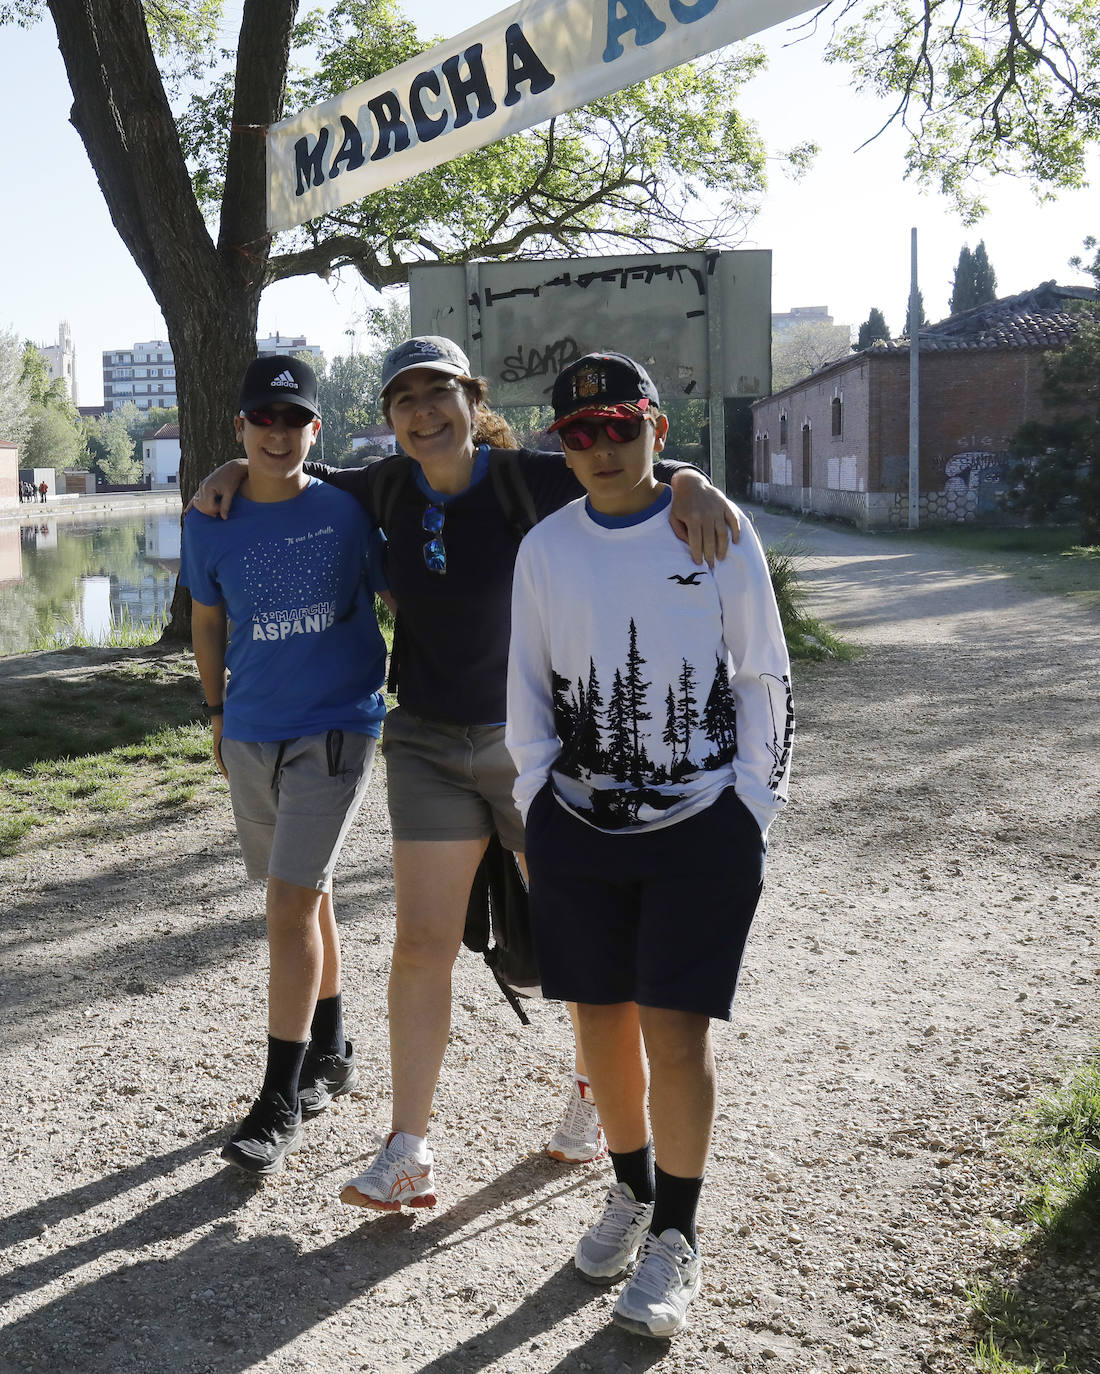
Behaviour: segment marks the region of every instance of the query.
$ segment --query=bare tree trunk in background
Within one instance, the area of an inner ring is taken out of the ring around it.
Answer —
[[[234,110],[218,244],[214,243],[200,213],[148,33],[140,0],[48,0],[74,99],[70,119],[83,141],[115,226],[142,273],[163,313],[175,360],[181,436],[180,490],[186,504],[203,476],[234,453],[232,422],[240,377],[255,353],[256,324],[270,248],[266,224],[265,128],[281,116],[291,35],[299,0],[245,0],[238,51]],[[165,640],[186,642],[190,636],[190,597],[177,586]]]

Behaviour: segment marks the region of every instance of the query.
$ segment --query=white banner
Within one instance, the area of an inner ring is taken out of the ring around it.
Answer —
[[[607,94],[629,86],[815,7],[809,0],[522,0],[517,4],[382,76],[269,128],[267,137],[268,225],[272,231],[289,228]]]

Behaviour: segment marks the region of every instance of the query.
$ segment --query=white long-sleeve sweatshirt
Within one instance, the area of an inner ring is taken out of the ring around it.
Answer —
[[[741,513],[741,540],[713,570],[693,564],[689,548],[672,533],[664,509],[636,524],[611,529],[595,522],[580,499],[542,521],[522,541],[514,572],[506,741],[518,771],[513,797],[525,821],[532,799],[549,778],[562,805],[601,831],[624,832],[672,824],[708,807],[730,783],[765,833],[786,798],[794,721],[787,650],[762,547],[748,518]]]

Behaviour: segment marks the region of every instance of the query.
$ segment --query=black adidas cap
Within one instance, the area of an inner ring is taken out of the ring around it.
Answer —
[[[238,408],[242,413],[278,402],[292,403],[320,418],[320,412],[317,402],[317,378],[312,368],[301,359],[285,355],[274,355],[255,359],[249,366],[242,381]]]

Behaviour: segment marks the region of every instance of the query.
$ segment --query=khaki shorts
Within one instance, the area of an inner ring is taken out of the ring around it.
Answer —
[[[361,733],[335,730],[281,742],[247,742],[222,737],[221,754],[228,776],[233,809],[248,876],[255,881],[274,877],[301,887],[327,892],[332,886],[332,874],[343,843],[361,803],[370,777],[377,740]]]
[[[495,830],[506,849],[523,853],[525,832],[511,795],[516,772],[504,741],[504,725],[456,725],[419,718],[398,707],[388,713],[383,730],[382,751],[386,761],[388,803],[394,840],[435,841],[485,838]]]

